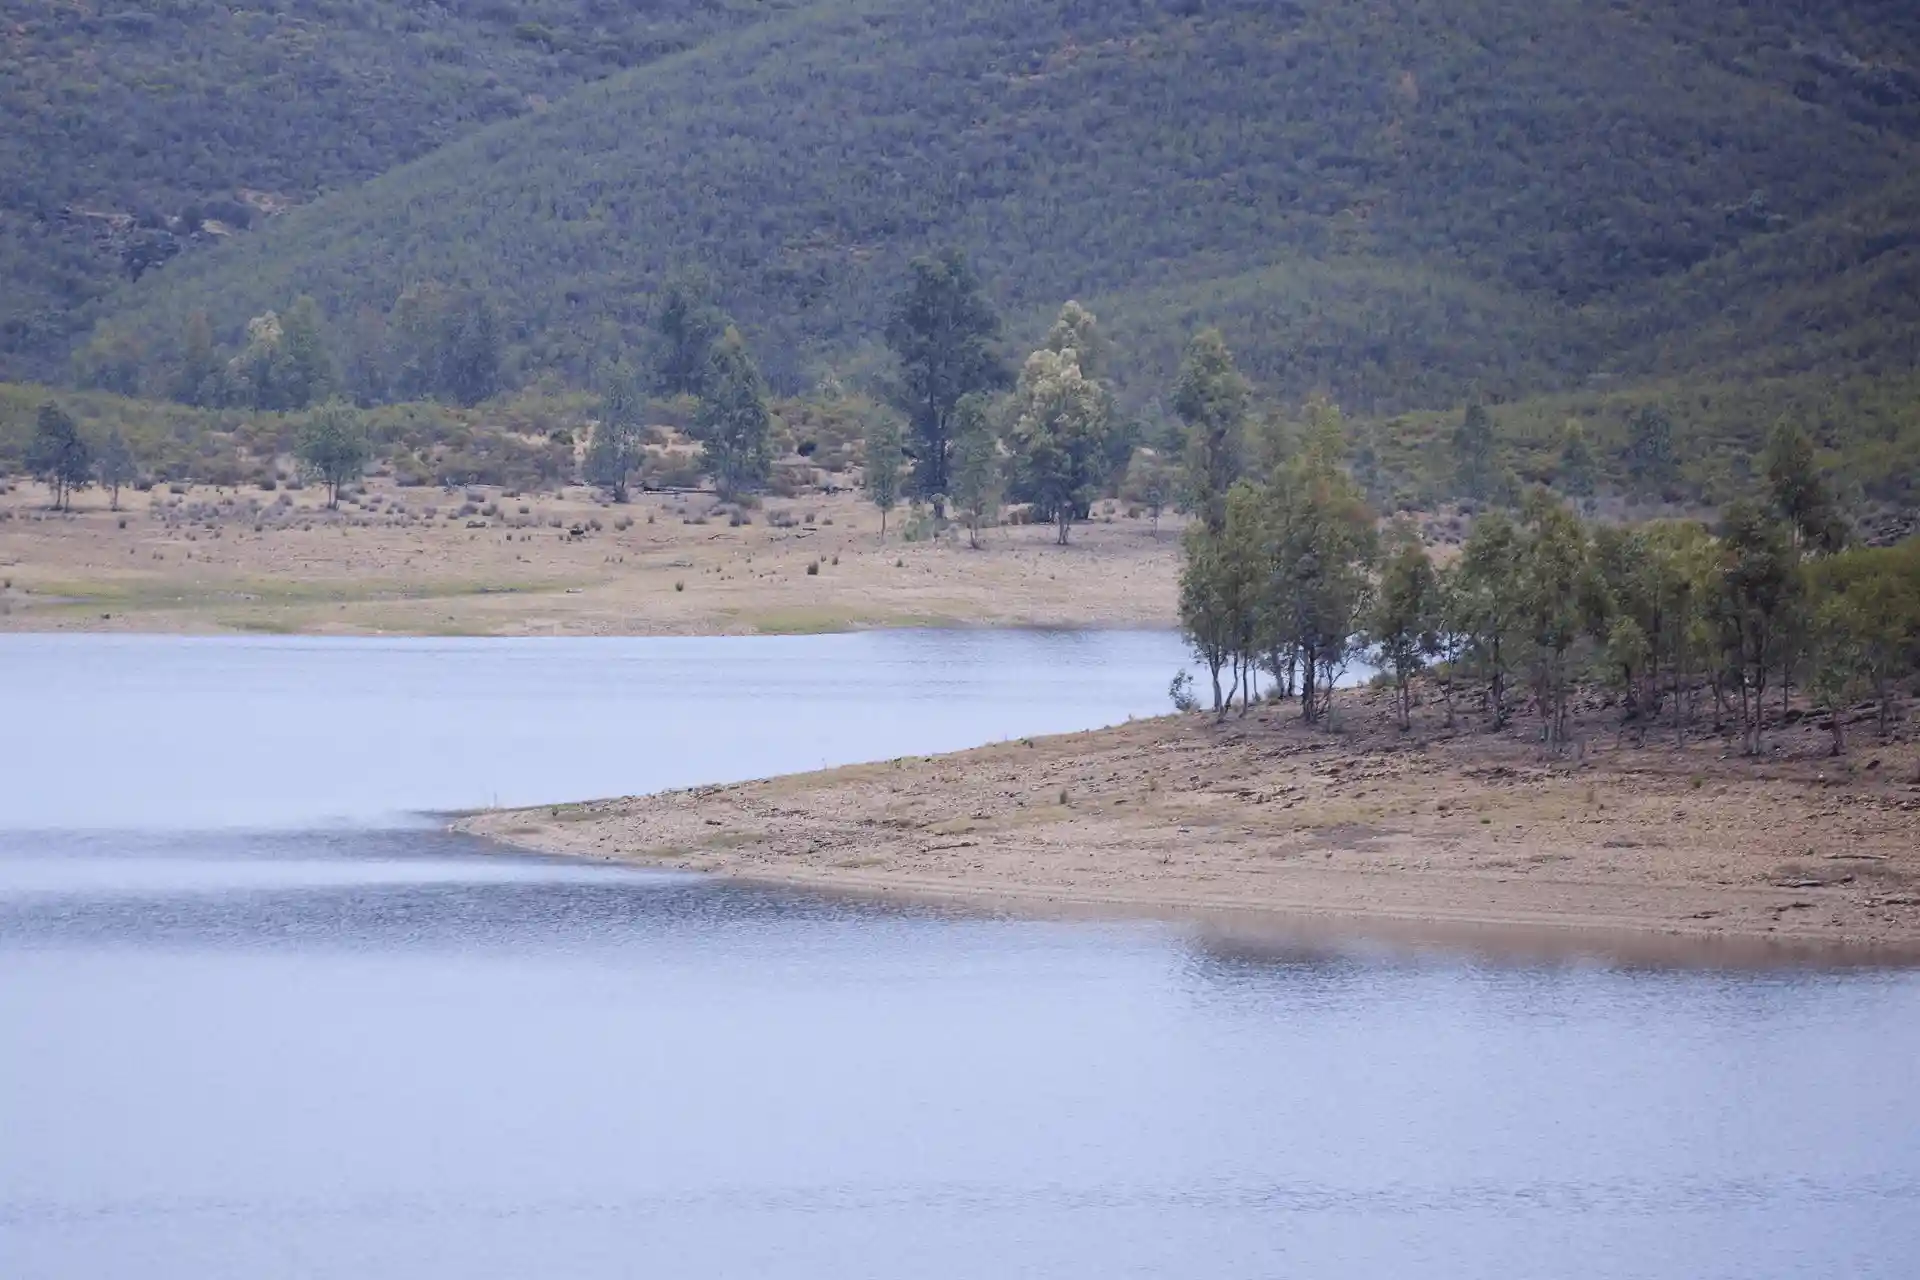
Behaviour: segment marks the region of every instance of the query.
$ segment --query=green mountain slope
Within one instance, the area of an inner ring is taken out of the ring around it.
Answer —
[[[1069,295],[1096,300],[1137,347],[1136,382],[1157,382],[1186,327],[1218,319],[1274,394],[1323,389],[1378,410],[1571,385],[1591,371],[1655,372],[1674,356],[1669,337],[1718,291],[1766,306],[1770,260],[1816,280],[1794,246],[1823,239],[1823,221],[1914,171],[1920,156],[1920,9],[1891,0],[1705,5],[1685,0],[1377,0],[1055,0],[817,0],[801,9],[581,89],[546,110],[479,131],[378,179],[292,212],[266,231],[168,265],[111,301],[108,327],[162,350],[201,308],[230,343],[249,316],[310,291],[342,328],[360,308],[386,309],[406,285],[428,279],[484,286],[507,314],[521,368],[577,374],[640,336],[649,294],[673,267],[703,265],[781,383],[795,384],[870,347],[907,258],[952,242],[970,250],[1022,333]],[[1831,302],[1871,329],[1870,291]],[[1768,340],[1797,341],[1784,321],[1766,328]]]
[[[113,285],[133,258],[200,246],[260,211],[373,177],[486,123],[526,114],[583,83],[671,54],[786,8],[776,0],[661,0],[638,6],[595,0],[454,0],[418,4],[370,0],[15,0],[0,22],[0,273],[0,373],[43,364],[62,354],[78,312]]]

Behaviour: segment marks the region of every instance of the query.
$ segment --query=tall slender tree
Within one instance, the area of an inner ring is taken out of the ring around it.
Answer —
[[[603,370],[601,377],[602,389],[599,417],[594,425],[585,460],[586,480],[609,490],[616,504],[628,502],[631,475],[641,462],[644,401],[634,369],[623,361],[616,361]]]
[[[134,458],[122,431],[117,426],[112,428],[102,442],[96,467],[99,483],[110,490],[110,510],[117,511],[119,494],[122,487],[133,482],[136,475]]]
[[[1461,421],[1455,428],[1451,440],[1457,490],[1462,496],[1476,500],[1487,500],[1494,496],[1498,481],[1498,465],[1493,420],[1483,403],[1476,401],[1467,406]]]
[[[705,452],[706,464],[721,497],[729,499],[763,488],[771,473],[771,416],[767,406],[765,384],[739,330],[730,325],[712,350],[701,403],[693,426]]]
[[[1391,533],[1392,549],[1384,564],[1368,630],[1381,668],[1391,674],[1395,685],[1401,728],[1411,727],[1411,681],[1439,651],[1439,582],[1435,568],[1411,525],[1398,524]]]
[[[664,395],[704,395],[711,367],[711,351],[731,325],[722,310],[712,301],[711,286],[704,275],[690,270],[676,273],[665,283],[655,307],[653,322],[658,348],[655,379],[657,389]]]
[[[281,334],[275,357],[273,383],[277,407],[296,410],[305,409],[328,398],[335,389],[336,379],[332,357],[327,348],[318,305],[311,296],[302,294],[281,318]]]
[[[908,418],[913,438],[914,491],[940,505],[949,491],[954,414],[961,399],[971,393],[998,389],[1010,380],[995,349],[1001,323],[969,262],[958,250],[949,250],[937,256],[917,258],[911,265],[909,282],[895,303],[885,329],[885,337],[900,366],[899,403]]]
[[[1636,490],[1643,496],[1656,496],[1676,478],[1678,468],[1674,448],[1672,420],[1659,405],[1645,405],[1631,415],[1628,422],[1628,437],[1624,459],[1626,471]]]
[[[1565,424],[1562,435],[1560,455],[1555,469],[1555,484],[1559,491],[1580,505],[1582,511],[1590,511],[1596,488],[1596,462],[1585,432],[1578,420],[1569,418]]]
[[[1772,428],[1762,455],[1762,465],[1772,503],[1779,516],[1786,522],[1797,545],[1812,551],[1835,551],[1843,547],[1849,534],[1837,500],[1818,468],[1812,440],[1798,424],[1784,418]]]
[[[1730,504],[1722,513],[1720,595],[1716,603],[1722,648],[1739,692],[1746,754],[1757,755],[1763,750],[1764,696],[1772,670],[1781,663],[1784,627],[1798,596],[1799,563],[1786,529],[1758,503],[1743,499]]]
[[[1218,329],[1204,329],[1188,342],[1174,390],[1174,409],[1187,431],[1186,468],[1192,508],[1209,527],[1217,531],[1224,525],[1226,493],[1245,470],[1247,420],[1251,399],[1251,386],[1238,370],[1225,340]]]
[[[884,541],[889,513],[899,502],[901,484],[901,470],[904,459],[904,435],[900,421],[890,411],[878,410],[869,417],[865,425],[862,476],[864,490],[881,515],[880,538]]]
[[[981,392],[964,397],[956,409],[954,421],[955,435],[952,494],[955,509],[967,528],[970,548],[979,549],[981,528],[996,519],[1005,483],[1005,466],[987,397]]]

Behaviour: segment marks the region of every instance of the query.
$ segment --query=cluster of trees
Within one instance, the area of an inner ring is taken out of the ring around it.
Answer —
[[[1106,377],[1111,346],[1093,313],[1077,302],[1067,302],[1042,340],[1014,373],[998,355],[1001,323],[966,256],[951,250],[913,261],[908,282],[893,304],[885,334],[898,368],[889,386],[893,404],[906,421],[876,413],[867,431],[863,482],[884,517],[904,494],[930,503],[937,519],[946,519],[949,505],[968,530],[970,545],[978,548],[980,531],[995,520],[1003,500],[1026,504],[1035,518],[1054,524],[1058,543],[1068,544],[1073,523],[1087,515],[1094,500],[1114,486],[1134,454],[1141,427],[1117,413],[1114,389]]]
[[[712,302],[700,277],[684,274],[668,284],[655,314],[656,353],[652,375],[652,392],[664,396],[692,397],[696,402],[689,432],[702,447],[702,464],[722,498],[731,499],[755,492],[767,484],[773,464],[773,423],[766,384],[739,328]],[[586,457],[585,479],[610,490],[616,503],[628,500],[632,477],[644,459],[647,388],[633,364],[619,359],[603,370],[599,417],[593,428]]]
[[[41,404],[24,460],[27,471],[48,485],[55,509],[70,509],[72,493],[97,481],[112,492],[111,506],[118,509],[119,491],[135,479],[134,458],[123,434],[117,429],[110,431],[97,449],[86,440],[73,416],[52,401]]]
[[[460,405],[475,405],[499,391],[503,343],[502,322],[493,304],[478,290],[427,283],[406,288],[386,313],[363,309],[344,349],[311,296],[299,295],[284,312],[268,311],[249,320],[239,350],[223,355],[205,312],[190,315],[163,386],[167,398],[194,407],[301,411],[338,396],[364,406],[392,401],[437,400]],[[110,334],[84,352],[78,362],[82,383],[132,395],[144,390],[139,354],[123,352],[121,339]]]
[[[1329,714],[1334,683],[1353,661],[1365,657],[1395,686],[1402,725],[1409,724],[1414,677],[1429,671],[1453,721],[1456,699],[1472,699],[1500,727],[1530,701],[1543,741],[1557,749],[1570,740],[1572,692],[1599,679],[1617,689],[1626,722],[1642,733],[1664,721],[1680,744],[1705,713],[1738,720],[1745,752],[1760,754],[1770,713],[1784,721],[1797,687],[1830,713],[1836,753],[1845,749],[1843,710],[1867,695],[1876,701],[1883,730],[1899,709],[1903,684],[1920,670],[1920,539],[1880,548],[1852,545],[1847,522],[1802,430],[1784,422],[1772,432],[1763,458],[1764,492],[1726,505],[1715,528],[1681,519],[1626,526],[1586,523],[1561,495],[1537,486],[1513,509],[1493,505],[1479,514],[1457,559],[1439,564],[1411,524],[1398,521],[1382,534],[1349,465],[1350,441],[1335,412],[1322,408],[1302,440],[1274,439],[1246,426],[1241,386],[1212,341],[1195,341],[1182,387],[1191,440],[1187,469],[1197,516],[1186,534],[1179,611],[1194,652],[1211,674],[1216,714],[1258,699],[1262,675],[1312,723]],[[1249,437],[1266,459],[1247,458]],[[1471,444],[1473,414],[1460,432]]]
[[[1001,322],[965,255],[951,251],[915,260],[885,326],[896,368],[882,380],[886,399],[865,413],[863,485],[885,521],[903,497],[928,502],[940,521],[951,511],[965,523],[974,546],[1006,498],[1027,504],[1067,542],[1072,524],[1128,464],[1138,429],[1118,418],[1113,390],[1103,377],[1108,346],[1093,314],[1071,301],[1015,376],[1000,357]],[[652,369],[646,373],[624,358],[601,371],[600,413],[587,452],[585,476],[623,502],[644,459],[648,395],[693,399],[690,434],[702,447],[704,469],[724,498],[764,487],[772,468],[772,427],[766,384],[739,329],[711,299],[701,278],[685,273],[668,284],[655,310]]]
[[[134,454],[123,432],[115,425],[96,443],[91,443],[72,414],[53,401],[42,402],[35,417],[35,428],[24,454],[25,471],[48,486],[56,510],[70,510],[73,493],[96,483],[110,491],[110,509],[118,510],[121,488],[135,483],[139,474]],[[301,419],[295,443],[296,455],[308,472],[328,489],[328,507],[337,506],[340,490],[363,474],[372,452],[372,440],[364,415],[353,406],[336,398],[316,408]]]

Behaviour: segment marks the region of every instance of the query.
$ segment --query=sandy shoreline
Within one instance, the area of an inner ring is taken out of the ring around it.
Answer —
[[[738,879],[1047,914],[1139,915],[1191,920],[1256,942],[1350,935],[1534,951],[1591,950],[1629,956],[1746,960],[1811,953],[1866,960],[1920,960],[1920,754],[1911,742],[1861,746],[1850,767],[1814,755],[1818,729],[1781,741],[1782,756],[1755,764],[1727,754],[1716,740],[1686,750],[1630,746],[1592,734],[1580,761],[1549,760],[1518,734],[1452,732],[1430,722],[1403,736],[1366,695],[1353,695],[1344,731],[1331,735],[1296,724],[1290,710],[1266,710],[1216,727],[1207,716],[1170,717],[1111,729],[660,795],[469,815],[455,827],[529,850],[700,871]]]

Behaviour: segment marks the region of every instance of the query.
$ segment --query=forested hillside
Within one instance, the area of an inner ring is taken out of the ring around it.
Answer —
[[[283,206],[375,176],[482,125],[535,111],[579,85],[675,52],[788,7],[779,0],[511,0],[441,0],[437,3],[349,0],[19,0],[6,6],[0,37],[0,376],[63,369],[68,339],[91,302],[123,278],[256,225]]]
[[[387,312],[405,287],[429,280],[480,288],[500,307],[512,366],[575,376],[639,340],[651,296],[674,268],[704,267],[780,386],[803,385],[829,366],[857,368],[909,256],[949,242],[968,249],[1022,338],[1069,295],[1093,302],[1133,360],[1116,375],[1137,387],[1163,385],[1184,332],[1217,320],[1270,393],[1288,398],[1325,388],[1356,409],[1386,411],[1575,385],[1597,371],[1633,375],[1713,364],[1824,367],[1911,349],[1913,320],[1876,309],[1911,279],[1912,203],[1880,195],[1920,162],[1920,10],[1897,0],[1849,0],[1833,5],[1497,0],[1438,5],[1412,0],[1122,0],[1033,4],[1020,0],[816,0],[790,13],[585,87],[546,110],[482,130],[372,182],[296,209],[267,230],[154,271],[111,304],[103,337],[160,366],[200,309],[231,348],[248,318],[311,292],[345,346],[356,314]],[[1820,310],[1818,334],[1798,322],[1809,298]]]

